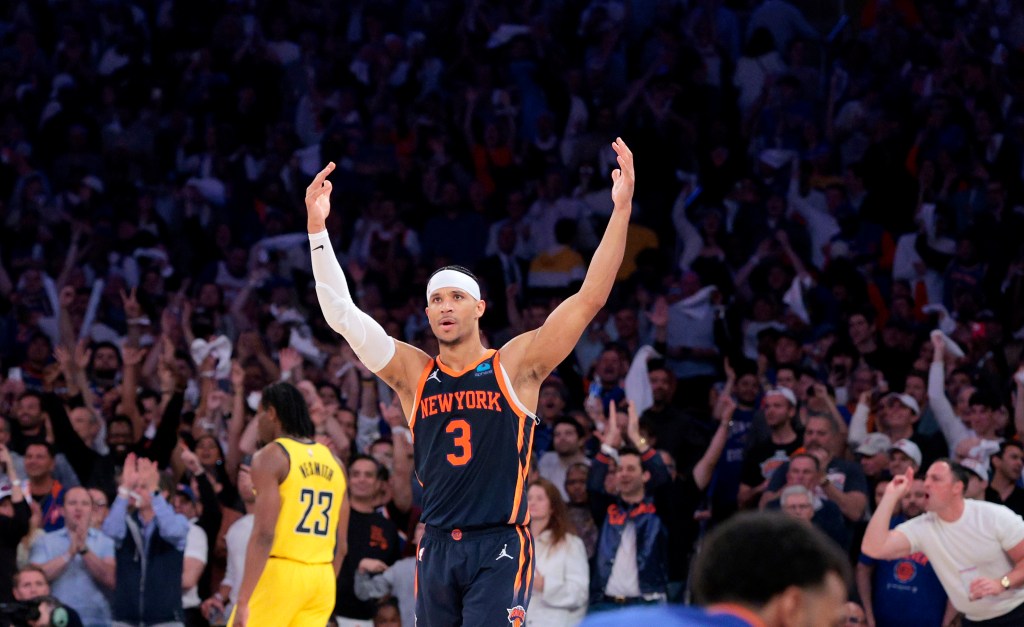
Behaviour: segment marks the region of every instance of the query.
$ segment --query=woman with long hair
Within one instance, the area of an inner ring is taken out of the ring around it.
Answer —
[[[567,508],[556,485],[545,479],[538,479],[531,483],[527,496],[530,519],[530,529],[535,541],[535,569],[532,598],[527,613],[530,627],[572,627],[578,624],[586,614],[589,586],[589,569],[585,547],[581,539],[571,532],[572,527]]]

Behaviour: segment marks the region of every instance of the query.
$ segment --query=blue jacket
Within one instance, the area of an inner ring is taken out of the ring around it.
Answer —
[[[593,603],[600,601],[603,597],[627,521],[634,522],[636,533],[638,581],[641,594],[665,593],[668,581],[667,566],[668,532],[655,507],[653,495],[654,489],[670,480],[670,475],[661,458],[654,449],[649,449],[642,457],[643,469],[651,474],[645,486],[646,495],[642,501],[631,505],[604,492],[603,487],[610,459],[602,453],[597,454],[588,479],[588,488],[593,508],[603,507],[597,522],[602,526],[595,557],[594,573],[591,579],[591,595]]]
[[[103,523],[103,531],[115,540],[116,577],[117,583],[111,604],[114,620],[135,624],[152,624],[184,620],[181,587],[184,553],[189,524],[185,517],[176,513],[161,495],[153,498],[154,519],[144,526],[136,513],[127,511],[127,501],[120,496],[114,500],[110,513]]]

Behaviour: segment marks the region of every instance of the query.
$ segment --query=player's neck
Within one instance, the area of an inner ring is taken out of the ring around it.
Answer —
[[[455,371],[460,372],[469,366],[483,358],[487,350],[479,341],[480,340],[465,340],[455,344],[439,345],[439,360],[447,367]]]

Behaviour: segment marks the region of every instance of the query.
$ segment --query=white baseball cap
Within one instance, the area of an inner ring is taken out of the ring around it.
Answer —
[[[916,443],[908,439],[902,439],[893,443],[890,451],[901,451],[914,461],[917,467],[920,467],[922,462],[922,454],[920,449]]]
[[[965,468],[986,482],[989,482],[989,472],[986,464],[974,458],[965,458],[959,463]]]

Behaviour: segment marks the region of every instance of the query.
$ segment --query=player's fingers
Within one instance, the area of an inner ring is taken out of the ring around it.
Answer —
[[[327,177],[336,167],[334,162],[329,162],[314,178],[310,185],[307,189],[307,193],[315,190],[321,187],[325,181]]]
[[[613,182],[617,182],[621,176],[621,171],[620,169],[616,169],[612,171],[611,176]]]

